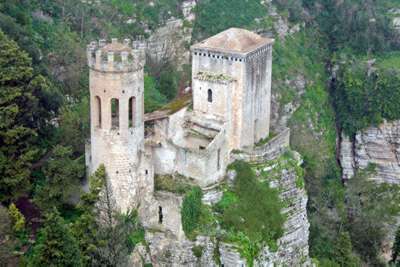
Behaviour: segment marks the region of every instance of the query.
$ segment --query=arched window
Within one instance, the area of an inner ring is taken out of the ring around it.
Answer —
[[[136,99],[135,97],[131,97],[129,100],[129,127],[133,127],[135,123],[136,107]]]
[[[116,129],[119,128],[119,100],[115,98],[111,99],[111,122],[112,129]]]
[[[210,89],[208,89],[208,102],[210,102],[210,104],[213,100],[212,90]]]
[[[100,128],[102,127],[102,123],[101,104],[101,100],[99,96],[96,96],[95,99],[95,112],[97,119],[96,117],[95,123],[94,121],[96,127]]]

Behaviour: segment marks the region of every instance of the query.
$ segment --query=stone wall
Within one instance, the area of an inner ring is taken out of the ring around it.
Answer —
[[[236,80],[236,82],[231,84],[230,89],[233,93],[230,113],[232,118],[231,126],[233,130],[230,137],[229,143],[235,148],[240,147],[242,142],[242,118],[243,114],[241,113],[242,105],[242,97],[244,85],[244,78],[245,66],[243,60],[239,61],[237,57],[233,54],[217,53],[210,53],[210,51],[196,51],[192,52],[192,72],[194,76],[201,72],[206,72],[225,75]],[[196,87],[196,80],[194,80],[194,84]],[[210,88],[215,91],[214,87]]]
[[[260,48],[250,53],[246,58],[246,73],[245,77],[246,81],[246,86],[243,95],[243,100],[242,111],[244,120],[242,130],[249,141],[243,145],[246,146],[250,146],[269,135],[270,112],[271,106],[271,85],[272,63],[272,44]]]
[[[246,149],[242,151],[233,151],[231,154],[231,160],[232,162],[236,160],[242,160],[250,162],[260,162],[260,163],[277,158],[280,155],[289,147],[290,143],[290,128],[285,128],[284,130],[270,140],[270,141],[263,145],[249,149]]]
[[[210,78],[206,79],[195,76],[193,80],[192,88],[193,94],[193,108],[195,112],[204,113],[208,115],[213,115],[231,123],[232,101],[232,91],[235,87],[234,81],[230,80],[216,81],[211,80]],[[193,75],[199,75],[198,73]]]

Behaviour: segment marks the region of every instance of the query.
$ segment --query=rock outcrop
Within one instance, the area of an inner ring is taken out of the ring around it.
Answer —
[[[376,173],[373,178],[378,182],[391,183],[400,184],[400,121],[382,123],[379,127],[370,127],[358,133],[355,138],[354,144],[350,143],[347,138],[342,138],[341,151],[341,163],[343,171],[343,179],[350,179],[356,169],[364,169],[370,164],[374,164],[376,167]]]
[[[305,190],[296,185],[296,179],[299,179],[294,171],[290,171],[283,169],[281,173],[281,178],[279,181],[279,186],[282,190],[281,196],[285,201],[289,202],[289,206],[285,209],[284,213],[288,216],[284,226],[285,230],[283,237],[278,240],[278,250],[275,252],[271,252],[267,247],[263,249],[255,264],[257,266],[311,266],[309,255],[308,239],[309,235],[309,225],[306,208],[308,198]]]
[[[393,122],[385,122],[377,127],[370,127],[360,132],[355,136],[355,140],[351,142],[348,137],[343,136],[340,149],[340,159],[342,170],[342,180],[351,179],[357,170],[368,168],[371,163],[375,166],[375,172],[371,178],[378,183],[400,184],[400,121]],[[396,225],[400,224],[399,217],[398,222],[392,225],[387,225],[385,230],[387,234],[382,246],[382,257],[388,261],[391,259],[391,250],[394,239],[394,234],[396,230]]]

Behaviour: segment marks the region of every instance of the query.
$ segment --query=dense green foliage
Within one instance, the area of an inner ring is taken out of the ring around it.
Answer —
[[[197,41],[230,27],[243,27],[261,32],[275,35],[273,77],[272,91],[278,96],[279,114],[289,107],[295,110],[288,123],[292,130],[291,145],[304,156],[305,184],[309,197],[308,218],[310,222],[310,253],[323,266],[357,265],[357,253],[363,262],[372,265],[380,264],[377,254],[385,232],[382,222],[390,222],[397,208],[390,206],[392,187],[377,186],[364,179],[358,178],[350,182],[347,191],[340,180],[340,171],[336,159],[336,137],[342,130],[352,137],[357,131],[386,120],[399,119],[399,79],[400,57],[395,50],[399,48],[399,35],[394,31],[391,20],[394,15],[388,9],[400,7],[397,0],[272,0],[276,12],[255,0],[204,0],[197,3],[193,36]],[[82,262],[85,266],[122,264],[136,243],[143,242],[144,229],[139,225],[135,211],[124,215],[113,213],[110,220],[100,222],[95,219],[99,212],[111,209],[112,205],[100,198],[99,192],[104,188],[105,171],[102,167],[91,179],[91,192],[82,195],[78,207],[66,206],[70,197],[78,195],[78,187],[84,174],[83,156],[85,139],[89,136],[88,72],[85,56],[85,45],[90,41],[101,38],[146,36],[172,16],[181,17],[180,0],[135,1],[129,0],[89,1],[59,0],[0,0],[0,28],[6,35],[0,32],[0,200],[5,207],[22,195],[35,200],[41,211],[51,210],[55,205],[72,226],[72,232],[79,246]],[[251,179],[245,183],[237,181],[232,188],[226,188],[222,200],[212,209],[199,203],[199,195],[192,195],[186,205],[186,220],[196,223],[185,227],[191,237],[203,233],[238,244],[243,257],[251,261],[257,253],[260,238],[273,239],[279,235],[278,218],[268,217],[266,223],[272,223],[274,231],[263,231],[257,228],[264,225],[261,219],[265,215],[252,214],[253,205],[261,209],[266,202],[273,209],[279,208],[272,197],[253,198],[240,192],[249,192],[248,187],[260,188],[257,192],[270,192],[270,188],[261,182]],[[189,85],[187,71],[176,71],[175,62],[166,62],[160,66],[147,62],[145,81],[145,107],[147,113],[160,108],[177,95],[178,91]],[[38,238],[33,251],[24,239],[31,229],[27,219],[25,229],[0,206],[0,266],[8,260],[17,260],[19,254],[31,255],[44,239]],[[172,184],[168,181],[159,188],[178,191],[183,194],[190,190],[190,185]],[[289,32],[295,28],[293,23],[299,23],[301,31],[281,37],[287,21]],[[334,65],[339,65],[335,83],[327,85]],[[226,234],[222,237],[215,234],[216,223],[221,225]],[[174,110],[185,101],[175,101],[167,107]],[[58,220],[59,228],[68,231],[69,225]],[[377,59],[370,69],[364,62],[373,58]],[[99,201],[106,206],[101,209],[93,205]],[[243,171],[244,176],[253,177],[251,171]],[[41,227],[48,230],[49,221],[45,221]],[[193,252],[200,256],[200,247],[195,247]],[[276,25],[282,28],[277,39]],[[301,179],[296,182],[301,189],[303,184]],[[185,27],[192,27],[191,23],[184,21]],[[274,242],[266,242],[274,249]],[[298,86],[304,79],[304,87]]]
[[[372,165],[366,170],[360,171],[349,181],[347,189],[347,224],[354,248],[363,260],[374,266],[383,265],[380,258],[380,250],[386,235],[385,225],[395,223],[396,217],[400,211],[400,189],[399,185],[383,184],[378,185],[368,178],[373,178],[374,170]]]
[[[9,207],[9,216],[13,225],[12,230],[13,228],[14,233],[18,235],[19,234],[25,229],[25,219],[24,217],[15,205],[13,202]]]
[[[15,241],[13,237],[13,232],[11,219],[8,212],[7,208],[6,208],[1,205],[0,206],[0,245],[1,243],[0,250],[0,266],[6,266],[7,264],[13,256],[13,249]]]
[[[325,32],[330,51],[336,51],[344,49],[350,49],[357,53],[376,52],[386,51],[394,48],[398,48],[399,44],[399,40],[398,36],[395,32],[387,13],[391,4],[390,0],[375,1],[371,0],[346,0],[342,1],[332,0],[303,0],[305,5],[314,17],[321,31]]]
[[[41,154],[39,144],[46,135],[46,130],[49,126],[48,121],[54,108],[48,102],[51,95],[51,90],[48,82],[43,76],[34,74],[31,64],[31,60],[27,54],[19,49],[15,42],[11,41],[0,31],[0,176],[2,177],[0,181],[0,200],[2,201],[18,197],[19,194],[26,192],[29,188],[31,167]]]
[[[76,239],[72,235],[71,231],[59,214],[57,210],[54,210],[47,214],[43,228],[40,231],[37,240],[33,249],[31,257],[27,266],[82,266],[81,256]]]
[[[104,186],[106,175],[104,166],[100,166],[98,170],[90,177],[90,191],[82,196],[81,201],[78,206],[78,207],[81,212],[81,216],[73,223],[72,227],[72,231],[74,235],[78,241],[78,245],[80,249],[83,262],[85,266],[90,266],[96,254],[97,250],[100,245],[101,241],[98,237],[98,229],[96,219],[97,214],[94,209],[94,205],[98,202],[100,197],[99,195]]]
[[[50,209],[53,207],[61,208],[63,204],[68,204],[71,200],[71,198],[79,196],[80,185],[85,173],[85,170],[82,157],[75,159],[73,157],[71,148],[58,145],[52,151],[43,169],[43,171],[45,178],[36,184],[35,195],[35,203],[44,210]]]
[[[128,257],[138,243],[144,242],[144,231],[138,220],[137,211],[131,211],[124,214],[117,212],[112,201],[112,194],[106,182],[106,170],[102,164],[97,171],[90,177],[90,191],[82,196],[78,207],[81,213],[80,217],[72,224],[72,231],[78,242],[82,257],[82,260],[85,266],[120,266],[126,264]]]
[[[166,102],[166,97],[157,90],[157,85],[156,81],[153,76],[145,75],[144,80],[144,96],[145,108],[145,112],[151,112],[162,107]]]
[[[259,182],[256,178],[249,164],[240,161],[234,163],[230,167],[236,171],[236,176],[232,192],[237,196],[237,201],[231,201],[222,212],[222,217],[223,225],[227,230],[232,228],[236,231],[245,233],[251,241],[256,242],[266,241],[271,248],[275,242],[283,233],[283,225],[285,218],[281,213],[281,209],[283,208],[283,204],[279,198],[279,194],[278,190],[270,188],[268,183]]]
[[[353,136],[358,131],[372,125],[379,125],[385,119],[390,121],[400,119],[400,74],[399,70],[393,69],[381,69],[375,70],[365,64],[353,63],[352,64],[346,63],[347,66],[342,66],[338,75],[334,92],[335,102],[337,113],[337,119],[340,125],[349,136]]]
[[[222,0],[218,1],[206,0],[198,3],[196,7],[196,14],[197,18],[194,25],[194,33],[195,38],[199,39],[216,34],[231,27],[249,27],[256,24],[256,20],[265,16],[266,10],[265,6],[256,0]]]
[[[189,238],[194,236],[194,232],[198,227],[202,209],[202,192],[199,187],[195,187],[186,194],[183,200],[182,205],[181,211],[182,227],[185,233]]]
[[[360,262],[358,258],[354,255],[353,254],[353,250],[350,236],[348,232],[340,232],[340,233],[337,239],[337,244],[335,252],[335,259],[337,263],[341,266],[360,266]]]
[[[257,179],[254,172],[248,163],[241,161],[237,161],[228,167],[236,171],[236,175],[233,187],[224,192],[223,198],[216,205],[214,209],[219,215],[222,227],[229,232],[224,238],[226,241],[240,244],[241,247],[240,252],[247,260],[248,264],[252,265],[254,259],[258,254],[261,247],[266,244],[273,250],[277,249],[276,241],[282,236],[285,217],[282,213],[283,203],[279,197],[279,191],[269,187],[269,182],[262,182]]]
[[[392,249],[392,263],[397,264],[399,263],[400,247],[400,227],[399,227],[396,232],[395,239]]]

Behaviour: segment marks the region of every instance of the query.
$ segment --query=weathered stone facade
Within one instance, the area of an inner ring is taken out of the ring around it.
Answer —
[[[251,162],[264,162],[276,159],[288,150],[290,131],[286,128],[264,145],[256,147],[254,144],[269,136],[272,59],[272,40],[241,29],[231,28],[192,47],[192,87],[193,109],[186,104],[174,110],[164,110],[149,114],[143,114],[144,106],[143,88],[144,44],[127,40],[121,43],[114,39],[110,45],[102,41],[88,45],[88,62],[90,69],[91,147],[87,162],[90,172],[94,172],[100,164],[104,164],[117,206],[122,211],[136,208],[146,231],[146,238],[150,251],[136,250],[137,255],[132,257],[132,263],[142,258],[149,260],[156,266],[217,266],[212,257],[217,249],[221,263],[227,266],[245,266],[246,262],[231,244],[218,244],[210,237],[202,236],[193,241],[187,239],[182,229],[180,212],[183,196],[172,192],[154,191],[154,174],[190,177],[191,181],[202,188],[204,195],[203,202],[210,205],[217,202],[223,196],[217,187],[226,176],[227,166],[236,159]],[[272,253],[266,247],[255,262],[259,266],[269,266],[273,264],[305,265],[309,264],[308,251],[308,225],[305,208],[307,199],[304,189],[296,189],[296,177],[294,173],[282,172],[282,198],[293,202],[285,212],[289,215],[285,227],[285,234],[279,242],[279,251]],[[202,247],[201,257],[192,251]]]

